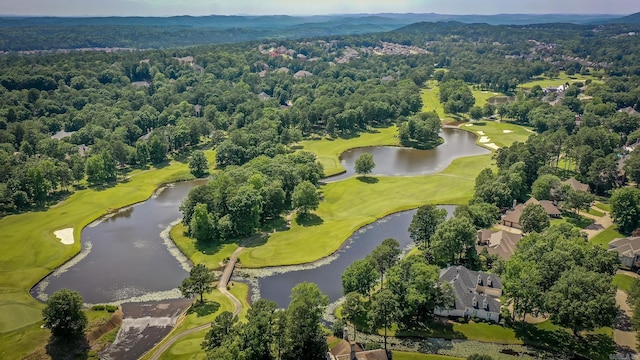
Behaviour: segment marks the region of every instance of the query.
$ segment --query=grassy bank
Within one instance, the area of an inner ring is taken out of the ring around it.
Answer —
[[[527,128],[517,125],[506,123],[491,121],[483,121],[465,124],[460,128],[462,129],[476,133],[479,141],[483,136],[488,138],[488,143],[493,143],[500,147],[510,146],[514,141],[525,142],[532,133]]]
[[[299,143],[300,147],[306,151],[313,152],[324,167],[325,176],[335,175],[345,171],[345,170],[340,164],[339,156],[348,149],[371,146],[395,145],[399,145],[399,141],[397,136],[398,130],[396,126],[392,126],[387,128],[379,128],[373,129],[369,132],[362,133],[350,138],[336,138],[334,139],[324,138],[320,140],[306,140]]]
[[[0,254],[0,287],[2,294],[0,301],[0,341],[0,352],[3,358],[14,358],[17,353],[29,353],[48,338],[38,326],[43,305],[29,296],[29,289],[38,281],[81,250],[80,237],[82,228],[101,216],[112,211],[147,199],[160,184],[191,177],[186,163],[173,162],[161,168],[135,172],[126,180],[114,186],[93,188],[77,191],[58,205],[45,211],[37,211],[0,218],[0,226],[3,230],[3,239]],[[52,232],[65,228],[73,228],[75,241],[74,245],[62,245]]]
[[[352,233],[359,228],[391,213],[417,207],[426,203],[449,204],[460,204],[466,202],[472,196],[474,180],[478,172],[491,164],[490,155],[472,157],[457,159],[444,172],[434,175],[411,177],[368,177],[365,182],[358,178],[351,178],[347,180],[328,184],[322,187],[324,198],[315,214],[314,225],[300,224],[294,219],[290,230],[272,234],[259,246],[247,248],[240,256],[242,266],[256,267],[299,264],[314,261],[335,252]]]
[[[590,240],[591,243],[605,247],[608,247],[608,243],[612,240],[616,238],[621,238],[625,236],[618,232],[616,227],[617,226],[613,225],[600,233],[591,239]]]

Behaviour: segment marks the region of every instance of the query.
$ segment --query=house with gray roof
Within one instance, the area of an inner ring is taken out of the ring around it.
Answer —
[[[496,322],[500,321],[501,305],[499,298],[502,294],[502,283],[500,278],[494,274],[474,271],[470,270],[463,266],[458,266],[441,269],[439,284],[450,283],[453,289],[454,297],[453,303],[443,307],[437,307],[434,311],[434,315],[449,317],[466,317],[479,318]]]
[[[640,263],[640,237],[629,237],[625,238],[617,238],[608,243],[608,250],[617,252],[620,262],[624,265],[630,268],[635,268],[639,267]]]

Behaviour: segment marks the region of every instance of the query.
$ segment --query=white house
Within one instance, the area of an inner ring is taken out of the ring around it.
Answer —
[[[439,307],[434,310],[435,315],[449,317],[466,317],[479,318],[496,322],[500,320],[501,305],[498,299],[502,294],[502,286],[501,279],[497,276],[493,274],[473,271],[461,266],[451,267],[441,270],[440,277],[440,283],[448,282],[452,285],[454,292],[454,302],[449,306]]]

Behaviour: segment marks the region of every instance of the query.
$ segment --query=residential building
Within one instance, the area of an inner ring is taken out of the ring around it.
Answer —
[[[485,246],[489,254],[498,256],[504,259],[509,259],[514,254],[517,243],[521,240],[522,235],[505,231],[503,230],[497,231],[485,229],[482,229],[477,232],[477,248],[478,254]]]
[[[609,242],[608,247],[609,251],[613,251],[617,252],[620,262],[624,265],[630,268],[636,268],[640,267],[640,237],[629,237],[625,238],[618,238],[613,240]]]
[[[519,229],[521,229],[520,218],[525,207],[530,204],[538,204],[542,206],[551,218],[561,218],[561,212],[555,205],[552,201],[546,200],[538,200],[534,198],[530,198],[528,201],[523,204],[517,204],[512,210],[508,210],[501,220],[503,225]]]
[[[467,317],[478,318],[498,322],[500,318],[501,308],[499,298],[502,294],[502,283],[500,278],[494,274],[473,271],[462,266],[443,268],[440,274],[440,284],[447,282],[451,284],[454,294],[454,299],[453,303],[446,307],[439,307],[434,310],[435,315],[450,317]]]

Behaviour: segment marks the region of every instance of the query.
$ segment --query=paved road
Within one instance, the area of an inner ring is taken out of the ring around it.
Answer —
[[[218,283],[217,289],[232,301],[234,305],[233,315],[235,316],[239,315],[242,310],[242,304],[238,299],[227,290],[227,285],[235,267],[239,253],[243,250],[243,247],[238,247],[232,255],[227,263]],[[177,335],[167,338],[167,341],[160,345],[151,357],[150,360],[158,360],[161,356],[168,348],[181,339],[189,335],[211,327],[211,323],[207,323],[197,327],[189,329]]]

